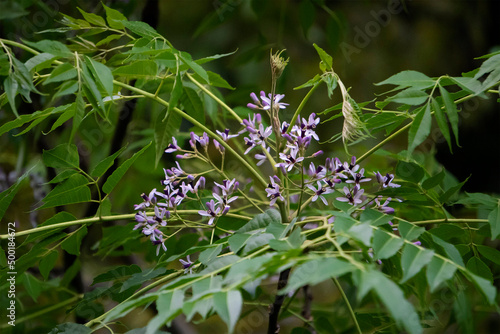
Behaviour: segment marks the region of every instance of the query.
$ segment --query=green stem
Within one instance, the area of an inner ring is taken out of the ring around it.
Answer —
[[[235,111],[226,104],[211,92],[204,86],[199,82],[193,78],[190,74],[186,74],[189,79],[202,90],[213,99],[220,105],[225,109],[240,123],[242,123],[242,119],[237,115]]]
[[[128,301],[133,299],[142,294],[156,287],[161,284],[177,277],[183,274],[185,272],[182,270],[180,270],[163,277],[157,281],[154,282],[138,291],[123,301],[100,316],[90,321],[85,324],[86,327],[90,327],[96,323],[100,322],[119,305],[120,305]]]
[[[488,223],[488,219],[474,219],[466,218],[452,219],[448,219],[444,218],[446,219],[441,219],[427,220],[411,222],[412,224],[421,225],[429,224],[442,223]],[[395,217],[394,218],[399,220],[399,218]]]
[[[302,110],[314,91],[315,91],[318,86],[319,86],[320,82],[316,82],[312,87],[301,102],[297,109],[296,110],[290,122],[289,128],[287,129],[286,133],[289,134],[299,115]]]
[[[107,216],[97,217],[88,218],[54,224],[43,226],[37,227],[32,229],[21,231],[16,233],[15,236],[18,237],[48,230],[60,228],[64,228],[69,226],[78,225],[88,224],[102,221],[127,220],[134,219],[135,213],[131,214],[127,214]],[[226,216],[239,219],[247,220],[251,220],[251,217],[246,216],[232,213],[227,213]],[[198,210],[177,210],[177,213],[182,214],[198,214]],[[9,234],[0,235],[0,240],[9,238]],[[147,215],[154,215],[154,212],[148,212]]]
[[[332,279],[339,291],[348,308],[349,313],[356,327],[358,334],[362,334],[362,332],[358,322],[356,316],[348,299],[343,289],[338,280],[334,277],[332,277]]]
[[[406,130],[412,125],[413,121],[412,119],[412,121],[397,131],[392,134],[388,137],[376,145],[356,160],[356,164],[362,161],[379,149],[381,147],[398,135],[405,131]]]
[[[178,114],[183,117],[194,125],[200,128],[213,138],[217,138],[220,144],[225,147],[227,151],[231,152],[236,159],[240,161],[242,165],[250,171],[261,183],[264,187],[267,186],[267,183],[259,172],[253,168],[250,164],[218,135],[212,131],[195,119],[183,111],[175,107],[172,110]],[[125,88],[129,90],[143,95],[167,107],[170,106],[168,102],[148,92],[138,88],[129,85],[113,79],[113,83],[118,86]]]

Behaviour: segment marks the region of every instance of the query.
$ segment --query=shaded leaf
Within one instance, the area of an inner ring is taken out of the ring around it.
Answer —
[[[388,278],[381,272],[374,270],[362,271],[362,285],[368,286],[375,291],[380,299],[387,308],[394,319],[399,328],[403,328],[409,333],[422,333],[423,330],[421,326],[419,317],[411,303],[406,298],[399,286]]]
[[[458,124],[459,120],[458,113],[456,106],[449,93],[445,88],[439,85],[440,93],[444,103],[445,108],[455,139],[457,147],[459,145],[459,135]]]
[[[418,273],[426,264],[430,262],[434,254],[434,251],[422,248],[412,244],[406,244],[403,249],[401,260],[401,264],[403,272],[403,276],[400,283],[404,283]]]
[[[157,64],[153,61],[149,60],[139,60],[130,64],[118,67],[112,73],[116,76],[122,76],[132,78],[141,78],[145,77],[156,76],[157,72],[158,72],[158,68]]]
[[[400,160],[397,165],[396,168],[396,175],[407,181],[414,182],[412,183],[417,183],[424,177],[425,173],[424,169],[420,166],[415,163],[411,162],[402,161]]]
[[[425,232],[425,228],[423,227],[419,227],[410,223],[402,221],[398,224],[398,228],[403,238],[409,241],[412,241],[418,238],[421,234]]]
[[[411,70],[406,70],[394,75],[383,81],[375,84],[376,85],[382,85],[389,84],[396,85],[402,87],[412,87],[418,89],[423,89],[428,88],[434,85],[434,80],[424,74],[423,73]]]
[[[419,105],[425,102],[429,96],[428,95],[428,94],[418,89],[410,88],[407,89],[402,91],[393,96],[390,97],[386,100],[393,102],[405,104],[410,105]]]
[[[272,222],[281,223],[281,216],[278,210],[272,209],[268,209],[264,213],[258,214],[252,219],[237,231],[237,233],[242,233],[256,230],[264,228],[268,226]]]
[[[84,238],[88,231],[86,226],[84,225],[77,230],[71,234],[71,236],[66,239],[62,242],[61,247],[64,250],[68,253],[74,255],[80,255],[80,248],[83,237]]]
[[[234,328],[239,317],[242,309],[243,301],[241,294],[238,290],[231,290],[226,292],[219,292],[214,294],[213,298],[214,302],[214,308],[217,313],[227,325],[229,334],[234,332]]]
[[[43,162],[46,166],[56,168],[72,168],[79,169],[79,158],[78,151],[76,146],[72,144],[62,144],[50,150],[43,150],[43,154],[42,156]]]
[[[43,257],[42,258],[39,263],[39,268],[40,272],[44,279],[45,280],[47,280],[51,270],[52,270],[56,263],[59,255],[57,250],[53,250]]]
[[[489,213],[488,217],[488,221],[490,225],[491,231],[492,239],[496,239],[500,233],[500,202],[499,200],[496,207],[493,211]]]
[[[313,259],[297,266],[292,272],[285,288],[278,293],[281,294],[286,294],[308,284],[313,285],[320,283],[332,277],[336,277],[341,276],[356,269],[354,265],[346,261],[340,260],[336,258],[321,258],[319,259]]]
[[[412,123],[409,130],[408,137],[408,157],[410,157],[416,147],[420,145],[428,136],[430,133],[432,120],[430,104],[427,104],[425,108],[420,109]]]
[[[64,205],[91,201],[91,195],[90,190],[88,186],[89,182],[83,175],[79,174],[75,174],[70,177],[66,180],[55,187],[43,200],[44,203],[39,209],[47,208]]]
[[[456,266],[455,265],[440,258],[435,256],[428,265],[426,275],[429,286],[432,293],[439,287],[439,285],[443,282],[453,277],[456,270]]]
[[[126,146],[124,146],[119,150],[111,155],[102,160],[94,167],[90,173],[93,177],[100,177],[113,165],[116,158],[125,150]]]
[[[136,153],[130,158],[121,164],[108,178],[104,184],[102,189],[105,193],[109,194],[114,188],[122,178],[126,172],[137,159],[148,149],[152,142],[146,145],[146,146]]]
[[[466,268],[474,274],[475,274],[484,278],[491,282],[493,282],[493,277],[492,273],[490,269],[479,257],[474,256],[469,259],[469,260],[466,265]]]
[[[383,231],[379,229],[374,231],[373,244],[374,256],[378,259],[384,259],[392,257],[402,247],[404,243],[403,239],[402,239],[395,235],[391,233]]]
[[[434,111],[435,118],[442,133],[448,144],[451,153],[452,151],[452,147],[450,133],[447,121],[444,113],[436,99],[432,98],[431,99],[432,110]]]

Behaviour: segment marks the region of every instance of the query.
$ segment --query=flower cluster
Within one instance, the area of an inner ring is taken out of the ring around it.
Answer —
[[[230,140],[245,132],[246,154],[258,146],[263,152],[255,154],[258,166],[269,160],[274,164],[276,175],[269,176],[270,182],[265,189],[270,206],[275,206],[277,202],[300,201],[299,206],[319,200],[328,206],[328,194],[340,202],[344,202],[362,209],[368,207],[389,214],[395,211],[389,206],[392,198],[367,195],[362,186],[372,180],[356,162],[356,156],[346,163],[337,158],[326,158],[323,165],[315,165],[312,161],[306,168],[306,161],[324,153],[320,150],[308,156],[306,152],[313,141],[320,141],[315,129],[320,123],[320,118],[312,112],[306,119],[298,116],[294,125],[279,121],[278,111],[286,108],[289,104],[282,102],[283,94],[272,95],[261,92],[259,98],[255,93],[249,94],[253,102],[247,105],[250,109],[267,111],[271,122],[270,126],[264,125],[261,114],[255,113],[242,121],[242,130],[232,135],[229,129],[222,131],[216,130],[217,138],[211,138],[205,131],[201,136],[191,131],[189,142],[190,150],[183,149],[174,137],[166,149],[166,153],[180,153],[175,156],[179,159],[188,159],[197,158],[214,168],[204,173],[217,172],[225,178],[221,183],[215,182],[211,196],[203,195],[201,191],[205,188],[206,180],[201,174],[190,174],[183,170],[178,161],[173,167],[164,170],[165,178],[161,183],[164,187],[162,191],[152,190],[148,195],[142,194],[143,202],[135,205],[137,226],[133,229],[140,229],[144,235],[149,236],[153,244],[158,245],[157,253],[161,247],[166,248],[164,243],[166,237],[160,229],[166,226],[172,210],[175,214],[179,206],[188,199],[199,203],[201,207],[197,212],[202,217],[208,217],[208,226],[215,226],[218,218],[228,213],[233,202],[239,198],[234,193],[238,191],[239,183],[234,178],[229,180],[223,170],[224,157],[220,168],[216,167],[209,154],[209,146],[211,142],[223,157]],[[389,187],[400,187],[393,183],[394,175],[390,174],[383,176],[378,171],[374,175],[381,189]],[[293,182],[301,175],[301,186]],[[273,155],[280,160],[274,163]]]

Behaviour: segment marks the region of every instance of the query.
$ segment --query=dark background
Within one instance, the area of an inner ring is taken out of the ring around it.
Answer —
[[[270,90],[269,50],[286,49],[285,55],[290,58],[290,63],[278,85],[278,92],[286,94],[285,101],[296,107],[307,91],[293,89],[319,73],[317,53],[311,44],[315,43],[334,56],[334,69],[348,87],[352,87],[351,96],[358,102],[368,101],[389,88],[373,85],[400,71],[410,69],[422,72],[429,76],[451,75],[455,76],[478,67],[481,61],[474,58],[499,49],[500,2],[496,1],[438,1],[416,0],[364,1],[208,0],[113,0],[104,3],[123,12],[130,20],[143,20],[153,26],[179,49],[189,52],[196,58],[237,51],[232,55],[209,64],[210,69],[222,75],[236,90],[223,92],[230,106],[245,105],[251,91]],[[435,144],[438,160],[460,180],[472,176],[463,189],[470,192],[498,192],[500,188],[499,132],[500,118],[498,103],[493,99],[485,100],[474,98],[461,106],[460,129],[461,148],[454,146],[454,154],[450,153],[445,142],[437,137],[424,145],[426,151]],[[62,34],[34,34],[35,31],[59,27],[60,12],[80,18],[76,7],[104,16],[104,10],[98,1],[53,0],[43,1],[26,0],[2,2],[0,34],[8,38],[35,40],[58,37]],[[334,95],[330,101],[321,90],[315,94],[306,112],[318,112],[340,102],[340,95]],[[352,154],[361,154],[376,141],[354,147]],[[394,144],[405,148],[407,135],[402,135]],[[330,137],[341,128],[340,124],[329,128],[326,135]],[[6,116],[1,111],[0,121]]]

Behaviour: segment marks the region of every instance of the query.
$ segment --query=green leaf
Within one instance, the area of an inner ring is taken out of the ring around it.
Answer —
[[[84,85],[82,86],[83,92],[94,109],[98,112],[102,112],[101,117],[107,119],[104,113],[105,113],[103,99],[97,84],[93,78],[88,68],[85,63],[81,63],[81,71]]]
[[[229,290],[231,291],[219,292],[213,295],[214,304],[214,308],[217,313],[226,324],[228,327],[228,332],[233,334],[236,323],[238,320],[242,309],[243,301],[241,294],[239,290]]]
[[[56,327],[51,330],[49,334],[88,334],[92,333],[92,329],[83,325],[74,323],[66,323],[58,325]]]
[[[148,324],[147,329],[147,333],[154,333],[165,323],[169,324],[180,312],[182,308],[184,300],[184,290],[172,290],[174,291],[162,292],[158,297],[157,302],[158,315],[151,320]]]
[[[414,183],[418,183],[424,176],[425,172],[423,168],[415,163],[402,161],[400,159],[396,167],[396,175],[407,181]]]
[[[133,287],[137,287],[146,282],[152,279],[165,274],[167,272],[167,268],[161,267],[159,268],[150,270],[142,272],[139,272],[132,274],[132,276],[124,282],[119,292],[123,292]],[[172,272],[172,270],[169,271]]]
[[[43,86],[53,82],[67,81],[67,80],[75,78],[77,75],[77,71],[76,69],[72,64],[68,63],[65,63],[58,65],[51,73],[49,77],[43,82]]]
[[[18,88],[18,84],[16,80],[11,76],[8,76],[4,81],[4,87],[9,103],[14,114],[17,118],[19,118],[19,114],[18,114],[15,102],[15,98],[17,94]]]
[[[490,269],[479,257],[474,256],[469,259],[469,260],[466,265],[466,268],[474,274],[475,274],[484,278],[491,282],[493,282],[493,277],[492,273]]]
[[[205,125],[205,114],[201,100],[197,93],[194,89],[187,87],[184,88],[184,93],[181,98],[181,101],[187,114],[191,116],[202,124]]]
[[[437,101],[433,98],[431,98],[431,101],[432,109],[434,112],[435,117],[439,127],[441,131],[448,144],[450,151],[451,153],[452,151],[452,147],[450,133],[447,121],[444,113],[441,109],[441,107]]]
[[[47,208],[64,205],[91,201],[91,195],[90,190],[88,186],[89,182],[83,175],[79,174],[75,174],[63,182],[58,185],[43,199],[44,203],[39,209]]]
[[[456,145],[460,147],[459,142],[459,135],[458,124],[459,120],[458,113],[456,106],[448,91],[443,87],[439,84],[440,93],[443,100],[446,112],[456,141]]]
[[[445,171],[444,168],[441,172],[429,178],[425,179],[422,183],[422,188],[426,189],[427,190],[431,189],[439,185],[443,180],[445,176]]]
[[[325,73],[325,70],[332,70],[333,64],[333,60],[331,56],[324,51],[324,50],[314,43],[313,44],[313,45],[317,52],[319,56],[325,67],[325,69],[322,69]],[[321,68],[321,64],[320,67]]]
[[[373,243],[374,257],[378,259],[386,259],[391,257],[398,252],[398,250],[402,247],[404,243],[403,239],[402,239],[395,235],[391,233],[383,231],[379,229],[374,231]]]
[[[380,299],[387,308],[394,319],[399,328],[404,328],[408,333],[412,334],[423,333],[419,317],[411,303],[406,299],[404,294],[400,287],[382,273],[375,270],[368,270],[366,271],[362,271],[362,284],[367,286],[374,290]]]
[[[137,21],[121,21],[122,24],[128,29],[139,36],[153,38],[163,38],[156,30],[146,23],[145,22]]]
[[[419,227],[410,223],[402,221],[398,224],[398,228],[402,237],[408,241],[412,241],[418,238],[421,234],[425,232],[425,228],[423,227]]]
[[[492,239],[496,239],[500,233],[500,201],[498,201],[497,206],[493,211],[489,213],[488,217],[488,221],[490,225],[491,231]]]
[[[482,86],[481,82],[474,78],[468,77],[450,77],[450,79],[463,89],[475,95],[477,95],[481,93],[483,89],[482,90]]]
[[[34,56],[25,62],[25,65],[28,71],[33,71],[31,70],[39,71],[46,68],[50,67],[52,62],[56,59],[58,58],[58,57],[52,54],[44,52]]]
[[[409,130],[408,139],[408,150],[407,154],[409,158],[416,147],[420,145],[428,136],[430,133],[432,120],[430,104],[427,104],[425,108],[420,109],[412,123]]]
[[[106,17],[108,24],[111,28],[116,29],[122,30],[124,27],[123,23],[120,21],[127,21],[127,18],[120,12],[116,10],[109,7],[102,3],[102,5],[104,8],[106,12]]]
[[[219,255],[222,249],[222,244],[217,244],[219,245],[215,245],[215,247],[211,247],[207,249],[200,253],[199,258],[198,258],[201,263],[205,265],[207,264],[214,259]]]
[[[116,76],[122,76],[132,78],[143,78],[147,77],[156,76],[158,71],[158,66],[154,61],[148,60],[139,60],[130,64],[118,67],[111,73]]]
[[[96,80],[104,89],[108,96],[113,96],[113,75],[110,69],[105,65],[92,59],[91,57],[85,56],[85,61],[87,66]]]
[[[246,242],[243,251],[244,254],[248,253],[256,249],[265,245],[269,244],[271,240],[274,240],[274,236],[268,233],[256,233],[251,236]]]
[[[47,280],[51,270],[52,270],[56,263],[59,256],[59,254],[57,250],[53,250],[43,257],[42,258],[39,263],[39,268],[40,272],[44,279],[45,280]]]
[[[86,226],[84,225],[70,235],[71,236],[64,240],[61,245],[61,248],[67,252],[67,253],[78,256],[80,255],[80,249],[81,243],[88,231]]]
[[[134,154],[134,155],[119,166],[108,178],[104,184],[102,190],[108,195],[114,188],[122,178],[126,172],[137,159],[148,149],[151,144],[151,142],[148,144],[138,152]]]
[[[70,80],[62,83],[59,87],[57,91],[53,96],[52,99],[53,101],[59,97],[66,95],[72,94],[76,92],[78,88],[78,82],[75,80]]]
[[[237,231],[237,233],[242,233],[256,230],[266,228],[272,222],[281,223],[281,216],[278,210],[272,209],[268,209],[264,213],[258,214],[246,224]]]
[[[418,89],[410,88],[407,89],[402,91],[393,96],[390,97],[386,100],[388,101],[410,105],[419,105],[425,102],[429,96],[428,95],[428,94]]]
[[[190,68],[198,75],[201,77],[205,84],[206,83],[210,83],[209,77],[207,72],[202,67],[192,60],[191,55],[185,52],[181,52],[178,54],[180,59]]]
[[[167,115],[165,121],[162,121],[163,115],[161,112],[158,116],[155,123],[155,131],[154,135],[155,143],[155,149],[156,153],[155,158],[155,166],[157,166],[167,147],[171,143],[172,139],[176,134],[180,127],[182,121],[182,117],[177,113],[169,113],[167,110]]]
[[[424,74],[423,73],[411,70],[406,70],[394,75],[387,79],[374,85],[383,85],[388,84],[397,85],[401,87],[412,87],[418,89],[423,89],[428,88],[434,85],[434,80]]]
[[[107,272],[95,276],[91,285],[96,285],[94,284],[110,281],[114,281],[118,279],[138,273],[142,272],[140,266],[133,264],[128,266],[126,265],[119,266],[107,271]]]
[[[21,177],[17,178],[16,182],[7,189],[0,193],[0,221],[1,221],[3,217],[14,197],[17,193],[23,180],[28,176],[32,169],[30,169],[30,170],[24,173]]]
[[[43,132],[44,136],[50,133],[62,125],[67,121],[73,117],[74,117],[76,109],[76,105],[72,104],[63,112],[53,124],[51,128],[48,132]]]
[[[461,189],[463,185],[467,182],[470,177],[470,175],[467,179],[462,182],[455,185],[446,190],[439,198],[439,201],[443,202],[441,203],[446,203],[455,193]]]
[[[481,255],[485,258],[489,260],[498,265],[500,265],[500,251],[494,248],[486,246],[481,245],[477,245],[475,246]]]
[[[282,240],[271,239],[269,242],[269,246],[273,249],[277,251],[286,251],[300,248],[305,239],[305,237],[301,235],[301,231],[300,228],[296,228],[290,235],[290,236]]]
[[[92,13],[88,13],[81,9],[82,8],[77,7],[77,8],[80,12],[86,21],[96,26],[106,27],[106,25],[105,21],[102,17]]]
[[[43,40],[36,42],[32,42],[24,40],[23,39],[23,43],[29,46],[45,53],[49,53],[56,56],[61,57],[71,57],[74,55],[69,48],[61,42],[53,40]]]
[[[229,237],[228,241],[231,251],[236,254],[245,244],[248,239],[252,236],[252,234],[244,233],[236,233]]]
[[[493,286],[491,282],[481,277],[474,274],[469,271],[464,271],[463,273],[476,285],[487,299],[490,305],[494,305],[497,292],[497,288]]]
[[[72,130],[70,136],[70,140],[68,141],[72,142],[75,135],[85,115],[85,111],[86,105],[83,99],[82,93],[79,91],[76,96],[76,100],[75,112],[73,118]]]
[[[343,275],[356,269],[354,265],[346,261],[340,260],[336,258],[329,257],[325,258],[313,259],[297,266],[291,273],[288,283],[284,289],[277,292],[282,295],[286,294],[308,284],[311,285],[315,285],[333,277],[338,277]]]
[[[41,286],[41,282],[35,277],[26,271],[24,274],[24,285],[28,294],[36,303],[42,289]]]
[[[233,87],[224,79],[218,74],[210,71],[207,71],[209,81],[211,86],[224,88],[232,90],[236,89]]]
[[[79,169],[79,158],[78,151],[76,146],[72,144],[62,144],[50,150],[43,150],[43,154],[42,156],[43,162],[47,167],[60,168],[72,168]]]
[[[463,267],[465,266],[462,258],[460,254],[453,244],[447,242],[443,240],[435,235],[432,235],[432,238],[435,243],[443,248],[448,258],[460,266]]]
[[[453,277],[457,267],[453,264],[440,258],[435,256],[428,265],[426,275],[430,290],[432,292],[436,291],[440,284],[445,281]]]
[[[114,163],[115,159],[125,150],[126,146],[125,146],[113,154],[100,161],[93,169],[90,173],[93,177],[97,178],[102,176]]]
[[[426,264],[430,262],[434,255],[434,251],[422,248],[412,244],[406,244],[403,249],[401,260],[401,264],[403,272],[403,276],[400,283],[404,283],[418,273]]]

